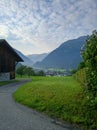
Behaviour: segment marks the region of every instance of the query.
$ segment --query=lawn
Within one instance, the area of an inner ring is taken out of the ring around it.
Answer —
[[[82,119],[81,118],[79,114],[80,104],[81,99],[82,89],[79,83],[71,76],[69,77],[33,77],[32,82],[30,82],[24,85],[17,90],[13,95],[16,101],[23,104],[42,112],[47,114],[55,118],[57,118],[61,120],[66,120],[70,122],[81,122]]]

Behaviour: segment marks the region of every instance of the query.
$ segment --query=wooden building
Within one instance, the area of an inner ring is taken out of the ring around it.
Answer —
[[[15,67],[17,63],[21,61],[22,63],[23,60],[15,51],[8,43],[6,40],[2,39],[0,39],[0,81],[3,81],[13,79],[15,78]]]

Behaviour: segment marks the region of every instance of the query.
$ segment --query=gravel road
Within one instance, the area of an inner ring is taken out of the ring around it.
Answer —
[[[60,122],[56,121],[53,119],[48,117],[33,110],[29,108],[19,104],[15,102],[13,98],[12,97],[12,93],[20,86],[26,82],[28,82],[28,80],[24,80],[16,83],[13,83],[0,87],[0,130],[79,130],[73,127],[75,126],[73,126],[69,124],[61,124]]]

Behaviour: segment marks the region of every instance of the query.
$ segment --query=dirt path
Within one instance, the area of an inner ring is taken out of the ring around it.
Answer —
[[[35,111],[26,107],[15,102],[12,97],[12,93],[20,86],[26,82],[27,82],[27,80],[23,80],[23,81],[16,83],[14,83],[0,87],[0,130],[79,130],[75,128],[72,125],[64,124],[63,125],[59,122],[57,122],[54,120]]]

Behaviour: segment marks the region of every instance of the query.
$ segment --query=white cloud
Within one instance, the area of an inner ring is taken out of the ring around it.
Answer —
[[[7,26],[3,25],[0,25],[0,37],[2,38],[4,38],[2,37],[7,38],[9,33]]]
[[[11,0],[7,1],[3,0],[0,0],[0,37],[4,37],[4,38],[8,39],[9,43],[11,42],[12,46],[19,48],[23,52],[27,54],[30,52],[31,53],[39,53],[53,50],[57,47],[63,42],[70,39],[78,37],[82,35],[90,34],[94,29],[97,29],[97,5],[97,1],[95,0],[80,0],[82,1],[74,0],[45,0]],[[24,45],[27,48],[28,45],[28,49],[21,47]]]

